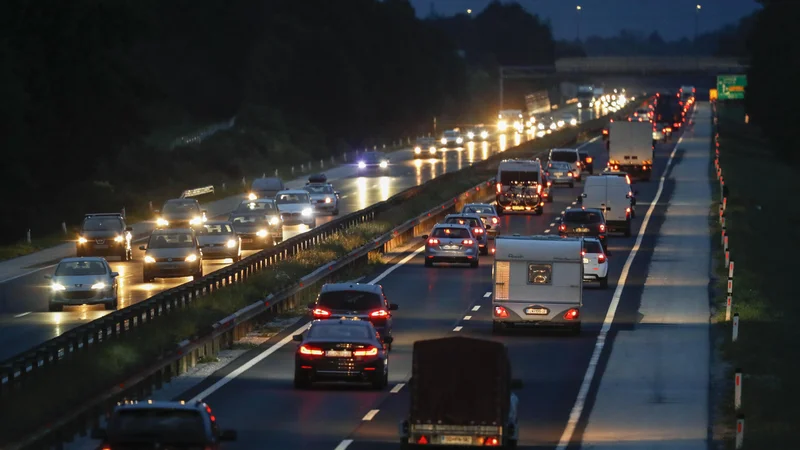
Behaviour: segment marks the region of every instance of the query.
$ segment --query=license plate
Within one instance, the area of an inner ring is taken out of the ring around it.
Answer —
[[[584,264],[588,264],[589,263],[589,259],[587,258],[583,258],[583,262]]]
[[[358,321],[362,320],[361,318],[357,317],[342,317],[339,319],[345,320],[349,320]]]
[[[442,436],[442,443],[444,444],[467,445],[471,445],[474,439],[470,436]]]
[[[544,315],[548,314],[548,310],[545,308],[526,308],[524,313],[531,315]]]
[[[253,241],[253,239],[249,238],[242,238],[242,243],[252,243]]]
[[[590,230],[587,228],[576,228],[575,231],[578,232],[587,232]]]
[[[458,246],[456,245],[445,245],[444,244],[443,249],[450,250],[454,250],[458,249]]]
[[[561,172],[557,172],[559,173],[555,173],[555,176],[559,177],[563,176],[563,173]]]
[[[95,248],[98,249],[105,249],[109,248],[109,245],[104,244],[102,245],[95,245]]]
[[[514,206],[513,205],[512,210],[519,211],[524,210],[524,207],[520,206]]]
[[[343,350],[343,351],[330,350],[326,352],[326,356],[331,357],[351,357],[352,355],[350,351]]]

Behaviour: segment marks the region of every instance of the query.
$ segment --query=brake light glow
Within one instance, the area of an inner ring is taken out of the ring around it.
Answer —
[[[371,312],[369,316],[372,318],[384,318],[389,316],[389,312],[383,309],[381,309]]]
[[[484,446],[498,446],[500,445],[499,440],[495,437],[490,437],[486,439],[484,443]]]
[[[430,245],[435,245],[439,243],[439,240],[435,238],[431,238],[426,242]]]
[[[537,194],[541,194],[541,185],[537,185]]]
[[[378,348],[374,347],[375,346],[371,346],[369,347],[364,349],[358,350],[353,351],[353,355],[358,357],[371,356],[376,356],[378,353]]]
[[[475,234],[482,234],[484,233],[484,229],[482,228],[474,228],[474,230],[473,230]]]
[[[497,193],[501,193],[502,185],[501,183],[497,183],[496,186],[496,191]]]
[[[505,318],[509,316],[508,312],[504,307],[500,306],[495,306],[494,309],[494,315],[497,317]]]
[[[320,308],[317,308],[313,309],[312,314],[315,318],[319,318],[330,317],[331,313],[331,312],[325,309]]]
[[[566,320],[575,320],[579,318],[579,310],[575,308],[571,308],[564,314],[563,318]]]
[[[305,355],[320,356],[324,355],[324,351],[321,349],[314,347],[306,345],[301,345],[300,348],[300,353]]]
[[[565,232],[566,230],[566,225],[562,223],[561,225],[560,223],[558,230],[559,228],[559,231]]]
[[[597,258],[599,263],[604,263],[606,260],[606,258],[604,254],[599,254]]]
[[[587,157],[586,160],[587,165],[588,163],[592,163],[593,162],[593,158],[591,157]]]
[[[474,243],[475,242],[471,239],[466,239],[462,241],[463,246],[464,245],[473,245]]]
[[[548,171],[546,171],[545,174],[546,176],[550,176],[550,172]]]
[[[428,444],[428,441],[426,437],[421,435],[417,442],[417,444]]]
[[[606,226],[604,224],[600,224],[599,228],[601,232],[607,231],[606,230]]]

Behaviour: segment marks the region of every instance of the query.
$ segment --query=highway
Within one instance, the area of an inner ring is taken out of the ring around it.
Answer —
[[[306,392],[292,389],[294,346],[289,337],[306,326],[287,330],[259,349],[265,357],[237,376],[207,380],[180,397],[186,401],[200,395],[210,404],[222,427],[238,429],[239,440],[225,446],[231,449],[273,448],[333,449],[394,449],[398,447],[398,425],[408,410],[408,392],[404,384],[410,375],[411,347],[416,340],[462,334],[491,339],[491,257],[484,257],[478,270],[456,267],[425,268],[419,251],[379,281],[391,302],[399,304],[394,320],[394,340],[390,361],[390,388],[380,393],[357,387],[319,386]],[[616,281],[636,239],[636,235],[629,238],[614,235],[610,239],[610,287],[602,290],[590,284],[584,289],[583,332],[580,337],[569,337],[557,332],[527,332],[495,337],[508,345],[513,361],[514,377],[522,379],[525,387],[519,392],[520,444],[522,448],[555,447],[561,439],[595,346],[595,342],[615,291]],[[637,321],[638,301],[654,244],[672,188],[667,183],[653,212],[635,262],[627,276],[627,288],[620,299],[615,322],[616,329],[624,329]],[[554,218],[583,191],[580,184],[573,188],[556,188],[554,203],[546,205],[544,216],[506,216],[502,218],[501,233],[539,234],[556,232]],[[634,228],[638,230],[658,189],[656,178],[652,182],[637,184],[638,204]],[[656,150],[656,175],[663,174],[672,145],[659,145]],[[585,146],[596,159],[598,168],[606,163],[606,155],[599,140]],[[240,360],[222,370],[228,374],[246,361]],[[605,362],[600,360],[598,370],[601,374]]]
[[[62,312],[48,312],[49,289],[44,276],[53,273],[54,267],[48,267],[0,283],[0,329],[4,330],[0,337],[0,360],[4,360],[59,335],[72,328],[99,318],[108,313],[101,305],[68,307]],[[469,144],[461,150],[449,149],[438,159],[414,161],[410,148],[390,153],[391,163],[388,176],[374,177],[357,177],[355,166],[346,166],[327,170],[335,187],[341,194],[340,215],[345,215],[386,199],[409,187],[421,184],[444,173],[462,169],[473,163],[486,159],[493,153],[519,144],[521,138],[498,136],[495,142]],[[119,307],[123,308],[144,300],[163,290],[185,283],[192,278],[158,279],[151,283],[142,283],[142,252],[138,248],[141,242],[134,244],[133,262],[120,262],[115,259],[110,260],[112,269],[120,273]],[[224,218],[245,197],[235,196],[206,205],[210,215]],[[555,117],[568,113],[576,114],[581,122],[595,118],[596,111],[578,110],[574,104],[552,112]],[[230,260],[204,262],[204,273],[207,274],[231,264]],[[283,235],[287,238],[307,230],[302,227],[285,227]],[[293,188],[303,186],[303,179],[286,183]],[[317,218],[318,225],[334,219],[331,215]],[[255,251],[246,251],[245,257]]]

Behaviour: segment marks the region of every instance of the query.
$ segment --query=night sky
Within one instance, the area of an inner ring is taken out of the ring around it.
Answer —
[[[532,12],[551,21],[554,34],[557,39],[575,39],[578,31],[578,15],[575,6],[580,5],[582,9],[580,13],[580,36],[584,38],[590,35],[609,36],[615,35],[623,28],[649,33],[656,29],[667,41],[686,37],[692,38],[694,32],[696,5],[700,4],[698,28],[700,33],[716,30],[726,24],[738,22],[740,18],[760,8],[759,4],[752,0],[579,0],[519,0],[518,2]],[[410,0],[420,17],[427,17],[432,4],[439,15],[450,15],[472,9],[474,14],[486,7],[491,0]]]

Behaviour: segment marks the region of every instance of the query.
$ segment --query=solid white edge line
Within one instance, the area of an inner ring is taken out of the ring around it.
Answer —
[[[590,140],[586,142],[583,143],[576,148],[579,149],[580,149],[594,142],[599,139],[602,135],[597,135],[599,136],[596,136]]]
[[[336,446],[334,450],[343,450],[348,449],[349,445],[353,443],[353,439],[346,439],[341,442]]]
[[[31,312],[26,312],[22,313],[14,315],[15,318],[20,318],[25,316],[31,314]]]
[[[379,410],[377,409],[372,409],[374,410],[370,410],[362,419],[362,421],[370,421],[378,414]]]
[[[282,347],[292,341],[292,336],[303,332],[310,327],[310,322],[295,330],[280,341],[274,344],[267,349],[228,374],[206,389],[199,394],[192,398],[189,402],[194,402],[206,398],[246,371],[250,369],[261,361],[274,353]],[[375,284],[392,272],[409,261],[423,251],[425,247],[423,246],[413,252],[369,282],[369,284]]]
[[[599,360],[605,344],[606,338],[614,319],[631,265],[641,245],[649,221],[662,193],[667,174],[673,162],[675,154],[683,139],[682,135],[672,151],[660,181],[658,190],[644,218],[634,245],[624,265],[600,332],[599,332],[593,353],[590,359],[589,364],[581,385],[574,405],[570,413],[568,422],[556,450],[566,450],[572,439],[577,424],[581,417],[587,396],[594,377]]]
[[[0,280],[0,284],[1,284],[21,278],[25,277],[43,270],[54,267],[58,264],[52,264],[50,265],[39,268],[20,274],[13,276],[3,280]]]
[[[399,383],[393,387],[390,391],[390,393],[398,393],[405,385],[405,383]]]

